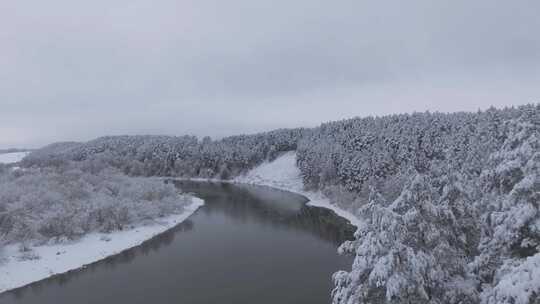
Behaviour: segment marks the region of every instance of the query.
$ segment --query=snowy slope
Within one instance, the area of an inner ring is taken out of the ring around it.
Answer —
[[[17,152],[13,153],[10,153],[0,154],[0,163],[6,163],[4,164],[14,163],[18,162],[24,158],[29,152]]]
[[[94,233],[87,235],[80,240],[71,244],[54,245],[34,247],[31,249],[41,258],[34,260],[25,260],[21,262],[18,258],[19,254],[17,245],[11,245],[4,249],[4,258],[8,258],[4,264],[0,264],[0,293],[11,289],[18,288],[54,275],[77,269],[141,244],[145,241],[181,223],[204,204],[203,200],[194,197],[191,205],[187,206],[182,214],[173,215],[162,219],[155,225],[144,226],[125,231],[119,231],[107,234],[99,233]]]
[[[359,223],[359,219],[351,213],[338,207],[330,202],[330,200],[320,192],[305,191],[304,188],[301,173],[296,164],[296,152],[292,151],[284,154],[271,162],[266,162],[248,172],[248,173],[235,179],[233,182],[267,186],[300,194],[308,198],[310,201],[308,205],[326,208],[334,211],[338,215],[347,219],[354,225],[358,227]]]

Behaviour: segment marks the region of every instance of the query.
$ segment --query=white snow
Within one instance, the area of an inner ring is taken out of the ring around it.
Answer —
[[[87,235],[80,240],[71,244],[51,245],[32,247],[34,253],[39,255],[40,259],[21,261],[17,258],[20,254],[17,245],[9,245],[4,248],[4,255],[7,259],[4,264],[0,264],[0,293],[12,289],[24,286],[33,282],[41,280],[56,274],[64,273],[82,267],[141,244],[145,241],[177,225],[182,222],[204,204],[203,200],[194,197],[191,204],[186,207],[183,213],[162,218],[159,222],[153,225],[144,226],[125,231],[120,231],[106,234],[102,233],[94,233]]]
[[[484,302],[489,304],[502,303],[508,303],[525,304],[532,303],[533,296],[540,291],[540,253],[536,254],[523,260],[510,260],[497,271],[495,278],[499,280],[493,289],[483,292],[481,296]]]
[[[8,153],[0,154],[0,163],[6,163],[4,164],[15,163],[20,161],[30,152],[16,152],[14,153]]]
[[[329,199],[320,192],[306,191],[304,189],[301,173],[296,164],[296,152],[292,151],[284,154],[271,162],[266,162],[248,172],[248,173],[235,179],[234,182],[273,187],[279,189],[296,193],[307,197],[310,201],[308,205],[325,208],[333,210],[336,214],[350,221],[352,225],[358,227],[360,223],[359,219],[355,215],[348,211],[342,209],[331,203]]]

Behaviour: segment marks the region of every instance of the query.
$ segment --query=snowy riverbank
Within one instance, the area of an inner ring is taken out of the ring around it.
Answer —
[[[293,192],[304,196],[309,199],[308,205],[313,206],[330,209],[340,216],[350,221],[352,225],[358,227],[360,223],[359,219],[355,215],[350,212],[340,208],[332,203],[326,196],[319,192],[305,191],[300,171],[296,164],[296,153],[292,151],[282,155],[272,162],[266,162],[248,172],[247,174],[236,178],[233,182],[273,187],[282,190]]]
[[[131,230],[114,232],[106,234],[102,233],[94,233],[87,235],[80,240],[70,244],[40,246],[32,248],[34,253],[39,255],[40,259],[19,261],[20,254],[17,245],[6,246],[3,250],[3,263],[0,263],[0,293],[36,282],[57,274],[63,273],[80,268],[139,245],[155,236],[160,234],[182,222],[204,204],[203,200],[194,197],[191,204],[186,207],[183,213],[161,218],[156,224],[138,227]]]
[[[247,173],[232,180],[209,179],[203,178],[176,178],[172,177],[167,179],[218,182],[246,184],[271,187],[277,189],[292,192],[304,196],[309,199],[308,205],[332,210],[338,215],[346,219],[357,228],[360,224],[360,220],[354,214],[335,205],[323,194],[319,192],[308,191],[304,190],[301,174],[296,164],[296,151],[291,151],[285,153],[273,161],[264,163],[253,169]]]

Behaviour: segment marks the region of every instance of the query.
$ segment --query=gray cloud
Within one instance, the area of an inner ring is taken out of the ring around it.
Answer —
[[[164,133],[221,136],[242,132],[253,132],[279,127],[312,126],[324,121],[350,117],[427,110],[454,111],[536,102],[540,101],[540,20],[537,16],[540,6],[537,0],[499,1],[342,1],[335,3],[319,0],[278,1],[218,0],[182,1],[163,0],[153,1],[132,0],[75,2],[66,0],[37,1],[9,0],[0,2],[0,147],[19,145],[38,146],[55,140],[82,140],[106,134]]]

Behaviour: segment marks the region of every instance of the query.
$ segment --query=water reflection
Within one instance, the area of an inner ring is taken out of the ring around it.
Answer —
[[[343,240],[352,239],[354,228],[329,210],[307,206],[305,197],[263,187],[239,186],[229,184],[190,182],[174,182],[177,186],[204,199],[207,203],[185,222],[137,247],[84,268],[61,275],[0,295],[0,303],[131,303],[212,303],[216,302],[235,303],[328,303],[331,286],[330,275],[338,269],[348,269],[352,263],[350,258],[337,256],[335,249]]]
[[[38,294],[49,286],[62,286],[80,276],[106,269],[114,271],[120,265],[129,263],[137,257],[142,256],[146,256],[158,250],[163,247],[171,244],[179,233],[192,231],[194,223],[188,219],[180,224],[154,238],[142,243],[141,245],[124,251],[116,255],[107,258],[98,262],[88,265],[84,268],[71,271],[67,273],[57,275],[48,279],[31,284],[26,287],[16,289],[5,294],[11,294],[18,299],[22,298],[29,290],[33,293]],[[3,298],[0,294],[0,300]]]
[[[204,199],[211,206],[203,212],[222,212],[233,218],[245,221],[250,220],[292,229],[302,230],[336,245],[342,244],[344,240],[352,240],[355,228],[346,220],[337,216],[333,211],[327,209],[307,206],[308,201],[305,197],[293,193],[260,186],[244,185],[232,185],[228,183],[219,183],[184,181],[175,181],[175,184],[185,192],[190,192]],[[229,204],[232,199],[235,204]]]

